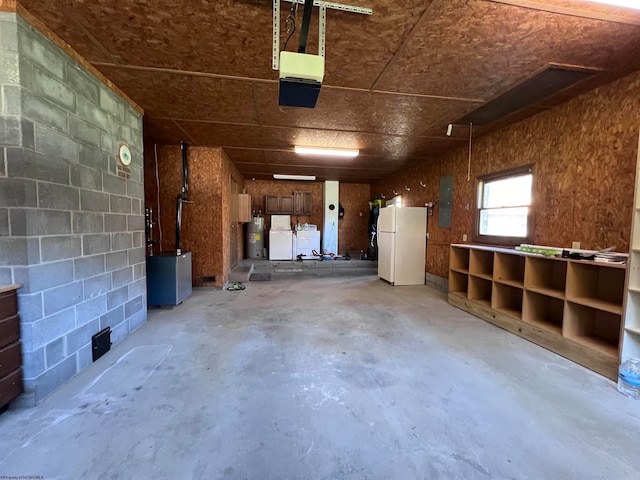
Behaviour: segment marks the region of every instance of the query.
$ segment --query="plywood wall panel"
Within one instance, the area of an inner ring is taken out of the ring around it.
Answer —
[[[476,176],[502,169],[531,163],[535,164],[534,188],[535,218],[534,243],[569,248],[572,241],[580,241],[582,248],[597,249],[615,245],[618,251],[628,251],[633,197],[634,172],[637,152],[637,137],[640,126],[640,73],[636,73],[528,119],[480,138],[473,143],[471,181],[467,183],[467,151],[464,147],[442,155],[437,163],[426,163],[426,173],[443,176],[453,172],[454,182],[453,222],[449,242],[461,242],[463,233],[471,239]],[[442,250],[447,236],[436,230],[435,241],[428,245],[427,271],[446,277],[446,268],[437,261],[445,256]],[[372,185],[372,191],[386,191],[400,186],[415,170],[409,170]]]
[[[338,224],[338,247],[339,253],[349,253],[358,255],[362,249],[365,253],[369,244],[368,224],[370,211],[368,202],[372,199],[370,185],[364,184],[341,183],[339,186],[339,202],[345,210],[345,216]]]

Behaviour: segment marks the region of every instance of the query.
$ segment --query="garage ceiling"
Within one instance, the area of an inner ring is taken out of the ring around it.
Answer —
[[[139,0],[133,3],[114,0],[21,0],[21,4],[73,47],[145,109],[145,139],[147,143],[175,144],[184,139],[197,146],[222,146],[246,178],[268,179],[273,173],[316,174],[322,179],[369,183],[442,152],[465,144],[466,128],[456,128],[452,137],[445,137],[445,127],[553,64],[595,70],[595,75],[543,103],[539,103],[480,129],[479,134],[498,128],[640,68],[640,12],[578,0],[343,0],[348,4],[373,8],[373,17],[328,9],[326,43],[326,75],[316,110],[278,107],[277,73],[271,69],[272,0]],[[359,148],[362,155],[351,160],[293,155],[294,145]],[[317,53],[317,12],[315,8],[307,53]],[[285,39],[284,22],[290,3],[282,1],[282,45]],[[297,32],[289,43],[288,50],[297,49]],[[299,8],[298,26],[303,13]]]

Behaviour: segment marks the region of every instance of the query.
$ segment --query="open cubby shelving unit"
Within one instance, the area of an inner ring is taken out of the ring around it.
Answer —
[[[640,313],[640,263],[632,273],[630,283],[636,290],[630,293],[638,303],[627,302],[627,315],[637,320],[631,327],[638,332],[622,328],[626,265],[546,257],[505,248],[470,245],[452,245],[449,279],[449,303],[587,367],[611,379],[616,379],[621,345],[621,330],[634,337],[636,349],[640,346],[640,322],[636,313]],[[640,244],[637,257],[640,261]]]
[[[630,358],[640,358],[640,141],[639,139],[638,158],[636,166],[636,176],[635,185],[629,258],[624,299],[623,320],[620,338],[622,344],[621,355],[621,361],[623,362]]]

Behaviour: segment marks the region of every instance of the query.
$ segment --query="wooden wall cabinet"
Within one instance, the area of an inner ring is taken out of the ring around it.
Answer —
[[[294,205],[294,209],[293,213],[297,215],[312,215],[312,192],[294,192],[293,197]]]
[[[626,265],[543,257],[509,249],[467,245],[452,245],[450,255],[449,286],[449,303],[610,378],[616,380],[619,357]],[[640,303],[632,315],[637,322]],[[640,296],[640,276],[638,276],[638,292]]]
[[[282,195],[278,196],[272,195],[265,195],[265,214],[269,215],[274,214],[294,214],[294,195]]]
[[[238,208],[237,217],[237,223],[247,223],[251,222],[252,218],[251,203],[251,196],[248,194],[236,194],[237,202],[237,210]]]
[[[293,195],[281,195],[279,198],[279,214],[292,214],[294,210],[293,199]]]
[[[23,392],[22,371],[22,360],[20,338],[20,324],[19,320],[16,290],[19,286],[16,285],[0,289],[0,412],[4,409],[9,403]]]

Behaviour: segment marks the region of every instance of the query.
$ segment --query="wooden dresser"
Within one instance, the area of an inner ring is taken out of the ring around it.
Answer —
[[[6,409],[9,403],[23,392],[22,371],[22,360],[20,338],[20,324],[18,314],[18,307],[16,291],[21,285],[13,285],[9,286],[0,286],[0,412]]]

